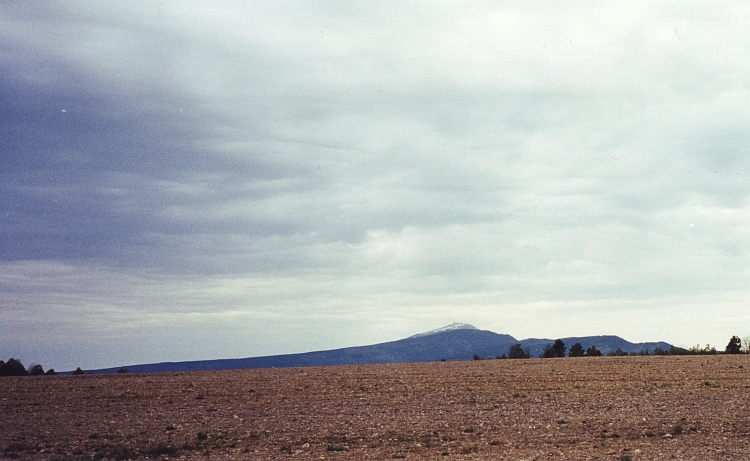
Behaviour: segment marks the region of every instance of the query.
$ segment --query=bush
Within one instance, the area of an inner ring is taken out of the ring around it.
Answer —
[[[620,348],[619,348],[615,351],[613,351],[607,354],[609,356],[626,356],[629,354]]]
[[[674,346],[671,346],[669,350],[669,355],[686,355],[690,353],[687,349],[682,348]]]
[[[117,373],[119,374],[126,373],[128,372],[126,368],[122,367],[123,368],[118,369]]]
[[[708,344],[707,344],[702,349],[699,344],[692,347],[687,350],[686,354],[693,355],[713,355],[717,353],[716,349]]]
[[[73,374],[76,375],[83,375],[84,373],[84,372],[79,366],[74,372]]]

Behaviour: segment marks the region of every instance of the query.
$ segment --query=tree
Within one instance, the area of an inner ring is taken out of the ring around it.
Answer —
[[[52,368],[51,368],[44,374],[47,375],[57,375],[57,372]]]
[[[703,348],[698,344],[688,349],[688,354],[693,355],[712,355],[717,353],[716,349],[708,344],[706,344]]]
[[[585,352],[581,344],[579,343],[575,343],[570,349],[568,353],[568,357],[583,357]]]
[[[7,363],[6,362],[2,368],[2,376],[27,376],[28,372],[21,362],[14,358],[10,358]]]
[[[523,359],[530,358],[530,354],[522,348],[521,344],[515,344],[510,346],[508,350],[507,357],[510,359]]]
[[[566,346],[562,340],[558,339],[553,343],[544,347],[544,350],[541,356],[543,358],[552,358],[565,357]]]
[[[84,373],[84,372],[79,366],[74,372],[73,374],[76,375],[83,375]]]
[[[725,353],[730,354],[738,354],[742,353],[742,344],[741,339],[737,336],[732,336],[727,346],[726,345]]]
[[[683,355],[687,355],[691,354],[689,350],[681,347],[674,346],[670,346],[669,353],[669,355],[679,355],[677,356]]]
[[[474,354],[472,359],[476,361],[481,360],[481,358],[478,354]]]
[[[750,336],[744,336],[742,340],[743,344],[743,352],[747,354],[750,354]]]
[[[626,356],[629,354],[620,348],[617,349],[617,350],[609,352],[607,355],[610,356]]]
[[[43,367],[39,364],[35,364],[37,365],[33,365],[29,371],[29,374],[33,376],[37,376],[44,375],[44,371]]]
[[[591,357],[597,356],[601,356],[603,355],[601,351],[596,348],[596,346],[592,345],[586,351],[586,356]]]
[[[117,373],[122,374],[122,373],[126,373],[128,372],[126,368],[122,367],[123,368],[118,369]]]
[[[544,346],[543,352],[538,356],[541,358],[553,358],[555,357],[555,353],[552,344],[547,344],[549,345]]]

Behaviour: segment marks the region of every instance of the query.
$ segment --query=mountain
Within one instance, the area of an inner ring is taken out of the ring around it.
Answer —
[[[554,341],[549,339],[528,339],[520,341],[509,335],[479,329],[467,324],[454,323],[445,327],[399,340],[372,345],[303,353],[234,359],[225,359],[144,364],[126,366],[127,372],[168,372],[181,371],[314,366],[410,362],[469,360],[476,355],[483,358],[492,358],[506,353],[510,346],[519,343],[535,358],[540,355],[544,347]],[[619,349],[628,352],[645,350],[650,351],[657,347],[669,349],[670,345],[662,342],[634,344],[616,336],[594,336],[561,338],[568,347],[579,341],[585,349],[594,344],[604,354]],[[120,367],[87,371],[91,373],[115,373]]]
[[[433,335],[436,334],[448,331],[464,329],[469,330],[479,330],[472,325],[455,322],[451,324],[444,327],[433,330],[427,332],[416,334],[408,338],[415,338]]]

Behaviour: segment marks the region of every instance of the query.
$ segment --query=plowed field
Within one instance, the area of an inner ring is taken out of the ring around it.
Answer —
[[[0,458],[29,460],[122,459],[335,459],[626,460],[750,460],[750,355],[679,357],[619,357],[507,360],[151,374],[133,374],[0,378]]]

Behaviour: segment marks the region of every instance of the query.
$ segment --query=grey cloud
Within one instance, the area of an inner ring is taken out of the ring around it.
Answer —
[[[329,321],[342,331],[364,318],[370,329],[360,337],[415,332],[421,319],[449,323],[456,312],[489,322],[504,316],[523,329],[548,314],[560,328],[577,328],[562,313],[573,306],[589,317],[622,319],[628,309],[644,309],[643,317],[654,318],[694,297],[693,313],[714,294],[727,312],[745,294],[748,278],[748,138],[746,53],[750,44],[743,24],[721,18],[743,18],[743,5],[728,3],[706,17],[706,7],[692,3],[676,14],[669,5],[563,5],[553,2],[530,5],[335,3],[320,5],[285,2],[210,5],[205,3],[109,4],[55,1],[35,10],[16,2],[0,6],[0,136],[4,140],[0,168],[0,231],[4,305],[25,307],[7,311],[30,332],[44,324],[29,299],[60,314],[59,326],[78,315],[94,335],[133,335],[137,325],[155,329],[173,323],[173,341],[207,323],[216,329],[241,324],[259,338],[288,352],[293,340],[274,339],[260,330],[324,331]],[[53,276],[30,285],[9,276],[18,269],[48,265],[83,274],[62,287]],[[312,332],[305,346],[332,347]],[[271,352],[258,338],[251,350]],[[348,333],[331,334],[341,346]],[[122,292],[103,281],[118,279]],[[144,291],[128,296],[127,290],[142,285]],[[55,294],[65,294],[66,303],[55,304]]]

